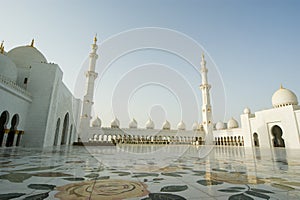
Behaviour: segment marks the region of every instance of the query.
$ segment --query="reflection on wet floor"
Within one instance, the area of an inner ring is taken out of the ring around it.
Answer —
[[[141,200],[162,199],[288,199],[300,199],[300,162],[298,158],[300,151],[281,148],[268,149],[256,148],[208,146],[170,145],[120,145],[107,147],[83,147],[67,146],[39,149],[17,148],[0,148],[0,199],[80,199],[137,199]]]

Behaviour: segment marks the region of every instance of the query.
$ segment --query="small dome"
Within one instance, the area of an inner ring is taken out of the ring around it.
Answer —
[[[131,122],[129,124],[129,128],[137,128],[137,121],[133,118]]]
[[[161,129],[166,130],[170,130],[171,126],[169,121],[166,120],[163,124],[163,128]]]
[[[102,123],[99,117],[97,115],[97,117],[92,123],[92,127],[101,127]]]
[[[47,61],[43,54],[37,49],[35,47],[29,46],[21,46],[13,49],[8,52],[7,55],[16,65],[19,68],[25,68],[29,67],[34,63],[47,63]]]
[[[202,130],[200,131],[204,130],[203,124],[200,123],[198,126],[198,130]]]
[[[146,123],[146,129],[154,129],[155,126],[153,121],[149,118],[149,119]]]
[[[246,107],[243,112],[245,113],[243,114],[251,114],[251,110],[247,107]]]
[[[111,128],[119,128],[120,127],[120,123],[118,119],[116,117],[111,123]]]
[[[239,126],[237,121],[232,117],[228,122],[227,125],[228,129],[238,128]]]
[[[192,130],[197,131],[195,130],[199,130],[199,124],[196,122],[194,122],[192,126]]]
[[[4,76],[9,79],[15,82],[16,82],[17,78],[17,74],[18,74],[16,66],[8,57],[2,54],[0,54],[0,75]]]
[[[221,130],[226,129],[226,125],[221,121],[220,121],[216,123],[216,128],[217,130]]]
[[[274,108],[276,108],[291,105],[298,105],[298,101],[297,97],[291,90],[284,88],[281,86],[280,85],[280,89],[275,92],[272,97],[272,104]]]
[[[184,122],[182,121],[180,121],[177,126],[177,129],[180,130],[185,130],[186,128],[186,126]]]

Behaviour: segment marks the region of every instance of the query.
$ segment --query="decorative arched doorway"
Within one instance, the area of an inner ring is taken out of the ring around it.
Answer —
[[[273,137],[272,141],[273,145],[273,147],[285,147],[285,143],[283,138],[282,137],[282,133],[283,135],[282,129],[277,125],[276,125],[272,127],[271,132]]]
[[[54,142],[54,146],[57,146],[58,142],[58,138],[60,126],[60,118],[58,118],[56,125],[55,133]]]
[[[258,134],[255,132],[253,135],[254,146],[257,147],[259,147],[259,143]]]
[[[63,127],[61,139],[61,145],[63,145],[67,143],[67,139],[68,137],[67,138],[68,133],[69,119],[69,113],[66,113],[65,117],[64,118]]]
[[[17,129],[17,127],[19,123],[19,116],[20,115],[16,114],[12,117],[11,123],[11,127],[7,137],[6,144],[7,147],[9,147],[13,146],[15,134]]]
[[[6,126],[9,120],[9,115],[8,111],[4,111],[1,113],[0,120],[0,148],[2,145],[5,132]]]

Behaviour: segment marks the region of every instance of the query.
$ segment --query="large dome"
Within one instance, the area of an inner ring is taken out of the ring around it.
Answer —
[[[133,118],[131,122],[129,124],[129,128],[137,128],[137,121]]]
[[[239,126],[237,121],[232,117],[228,122],[227,125],[228,129],[238,128]]]
[[[30,46],[23,46],[17,47],[11,50],[7,53],[7,56],[15,63],[17,67],[22,68],[27,68],[31,66],[32,64],[37,63],[46,63],[47,61],[43,54],[37,49],[35,47],[28,45]]]
[[[97,115],[97,118],[92,122],[92,126],[95,127],[101,127],[102,123],[99,117]]]
[[[154,129],[155,126],[153,121],[150,119],[146,122],[146,129]]]
[[[0,54],[0,75],[1,75],[15,82],[16,82],[17,78],[17,74],[18,74],[16,66],[8,57],[2,54]]]
[[[280,107],[291,105],[298,105],[298,100],[296,95],[290,90],[282,87],[282,85],[281,85],[279,90],[278,90],[273,94],[272,99],[272,103],[273,107],[277,108]]]
[[[163,130],[170,130],[171,126],[169,121],[166,120],[163,124]]]

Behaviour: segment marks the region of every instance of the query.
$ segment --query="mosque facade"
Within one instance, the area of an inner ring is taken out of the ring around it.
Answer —
[[[4,49],[3,41],[1,45],[0,62],[0,141],[0,145],[8,147],[13,146],[40,147],[53,146],[67,144],[72,144],[77,138],[78,123],[80,114],[81,100],[75,98],[62,81],[63,73],[59,66],[56,64],[48,62],[44,55],[34,46],[34,39],[31,44],[14,48],[7,52]]]
[[[211,145],[234,146],[259,147],[268,148],[278,147],[295,148],[300,148],[300,133],[299,129],[300,121],[300,107],[298,103],[297,97],[292,91],[282,87],[273,94],[272,99],[273,108],[252,113],[249,108],[245,108],[243,114],[240,115],[241,127],[237,120],[233,118],[229,119],[227,123],[223,122],[213,123],[212,114],[212,108],[210,98],[210,92],[211,86],[208,81],[206,62],[202,53],[201,67],[200,69],[202,80],[200,87],[202,94],[202,123],[195,122],[189,131],[184,122],[180,121],[177,126],[177,130],[171,130],[171,126],[169,122],[165,121],[162,127],[156,128],[154,123],[150,118],[146,123],[144,129],[138,127],[137,121],[133,119],[128,123],[128,128],[121,128],[119,120],[116,118],[112,120],[110,127],[102,127],[101,119],[97,116],[93,121],[91,114],[91,107],[93,103],[94,82],[97,77],[95,70],[96,61],[98,57],[97,52],[97,41],[95,38],[90,55],[90,65],[87,75],[86,93],[83,100],[82,111],[79,135],[80,139],[84,142],[108,142],[140,144],[167,144],[171,143],[180,144],[206,144]]]
[[[253,112],[247,107],[240,116],[240,127],[237,120],[232,118],[225,122],[213,123],[210,95],[211,86],[208,81],[208,71],[204,55],[202,57],[200,70],[202,79],[200,87],[202,94],[202,122],[195,122],[190,129],[183,121],[179,122],[176,130],[171,129],[170,121],[165,121],[162,127],[156,127],[152,119],[147,120],[144,128],[139,128],[136,118],[131,120],[126,128],[121,127],[118,118],[113,119],[110,127],[102,127],[101,118],[91,116],[94,99],[94,84],[98,75],[95,68],[98,57],[97,52],[98,47],[96,36],[89,56],[89,68],[86,74],[86,88],[83,100],[76,99],[62,81],[63,73],[58,65],[47,61],[45,57],[34,45],[34,41],[29,45],[16,47],[6,52],[2,43],[0,47],[0,137],[0,146],[8,146],[42,147],[69,144],[76,142],[81,142],[94,144],[101,143],[159,144],[192,144],[199,145],[203,144],[229,146],[238,146],[272,148],[277,147],[300,148],[300,108],[297,97],[292,91],[281,86],[272,96],[272,108]]]

